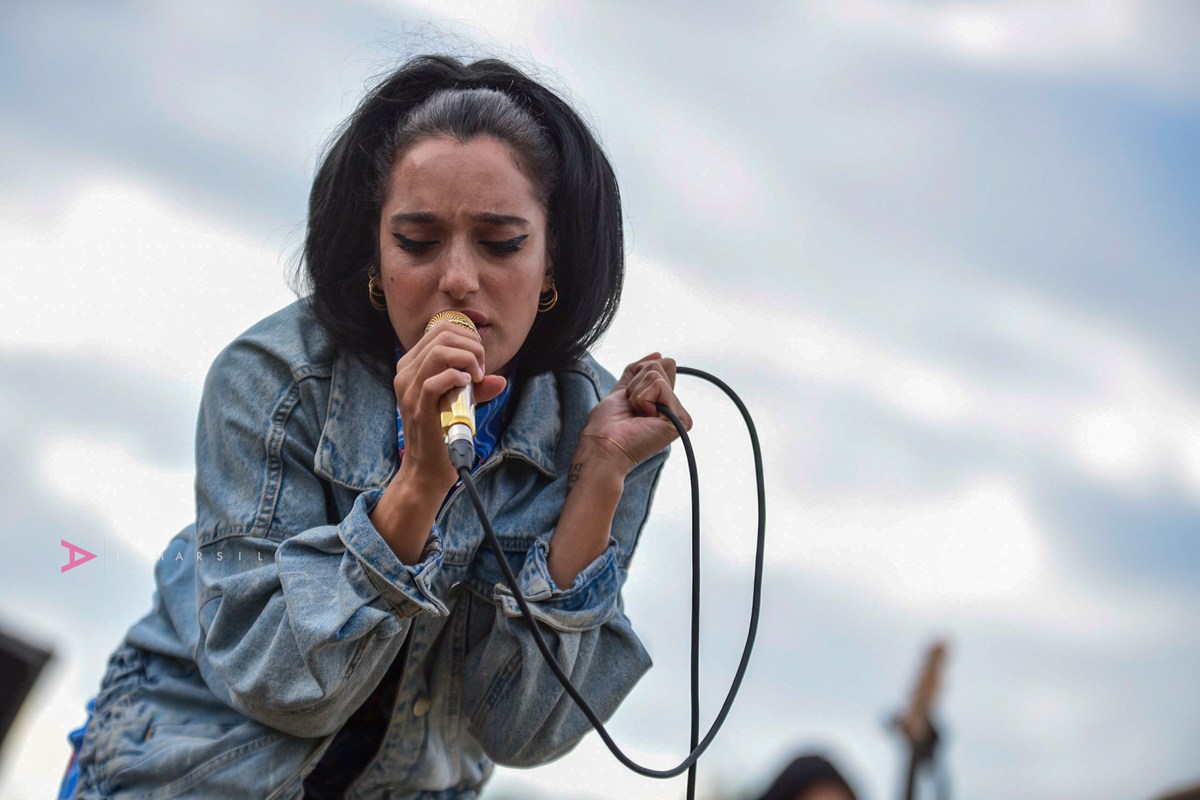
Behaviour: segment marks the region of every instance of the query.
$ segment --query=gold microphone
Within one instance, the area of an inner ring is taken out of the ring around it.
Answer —
[[[475,406],[472,382],[465,386],[453,389],[444,396],[441,402],[441,423],[444,439],[448,447],[450,461],[457,471],[463,468],[470,470],[474,464]],[[446,321],[478,333],[474,322],[460,311],[445,310],[434,315],[425,328],[426,333],[438,322]]]

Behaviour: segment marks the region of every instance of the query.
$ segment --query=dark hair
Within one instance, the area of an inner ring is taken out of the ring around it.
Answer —
[[[805,755],[796,758],[779,774],[769,789],[759,800],[792,800],[817,787],[834,786],[844,789],[851,798],[857,796],[842,775],[829,760],[819,755]]]
[[[511,146],[519,168],[532,185],[536,200],[547,208],[558,170],[557,153],[547,134],[532,115],[503,93],[489,88],[439,89],[411,111],[376,154],[376,174],[379,179],[375,195],[379,208],[386,204],[390,173],[393,167],[413,145],[425,139],[440,136],[450,136],[462,143],[479,136],[491,136]]]
[[[373,308],[368,297],[369,272],[377,267],[377,227],[385,187],[397,154],[428,135],[449,135],[463,141],[483,134],[508,144],[546,211],[548,258],[560,297],[552,311],[538,314],[518,357],[521,371],[528,374],[564,367],[579,358],[607,329],[618,307],[624,275],[622,216],[617,181],[606,155],[580,116],[560,97],[503,60],[487,59],[467,64],[446,56],[425,55],[410,59],[371,90],[339,131],[324,155],[313,181],[301,273],[315,315],[337,345],[357,355],[379,374],[391,377],[395,336],[386,313]]]

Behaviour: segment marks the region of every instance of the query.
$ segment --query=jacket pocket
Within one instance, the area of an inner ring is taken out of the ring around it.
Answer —
[[[102,793],[107,793],[107,777],[137,757],[147,719],[136,701],[139,691],[146,683],[145,661],[141,651],[129,645],[121,645],[110,657],[96,697],[93,716],[89,723],[80,747],[79,760],[81,789],[96,784]]]
[[[143,800],[165,800],[169,798],[250,796],[256,792],[256,787],[263,788],[264,772],[271,772],[267,762],[255,757],[252,762],[258,765],[258,775],[250,765],[252,756],[281,738],[250,721],[238,724],[191,723],[187,724],[156,724],[151,720],[142,730],[140,751],[137,759],[127,759],[109,775],[108,787],[115,797]]]
[[[266,797],[273,782],[283,782],[290,775],[288,771],[302,760],[300,753],[293,753],[289,745],[308,745],[250,720],[219,702],[203,682],[193,663],[156,654],[137,652],[137,668],[118,682],[125,688],[113,693],[107,722],[102,737],[104,750],[98,745],[96,767],[103,780],[97,784],[104,796],[133,800],[163,800],[190,797]],[[119,658],[117,671],[125,670]],[[280,749],[265,753],[273,745]]]
[[[116,708],[127,705],[129,696],[145,681],[145,658],[139,649],[130,645],[120,645],[110,657],[95,702],[95,715],[102,718]]]

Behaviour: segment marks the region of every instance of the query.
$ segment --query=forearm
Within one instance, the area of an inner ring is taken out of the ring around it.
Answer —
[[[198,642],[196,658],[205,679],[218,696],[253,719],[296,735],[318,735],[336,730],[363,700],[394,658],[411,617],[421,613],[445,614],[445,607],[431,597],[426,577],[396,564],[394,556],[377,535],[367,517],[368,497],[362,494],[340,525],[321,525],[292,535],[277,545],[267,538],[243,536],[232,545],[226,539],[200,548],[196,560]],[[235,551],[244,558],[216,558],[221,548]]]
[[[408,473],[402,466],[387,487],[369,516],[371,523],[395,554],[398,560],[405,565],[413,565],[419,562],[440,505],[448,489],[422,478],[419,473]]]
[[[615,512],[623,494],[625,473],[629,465],[625,454],[613,451],[613,446],[605,441],[582,437],[573,459],[569,476],[566,500],[550,544],[547,567],[554,582],[563,591],[571,586],[579,572],[601,555],[608,546]]]

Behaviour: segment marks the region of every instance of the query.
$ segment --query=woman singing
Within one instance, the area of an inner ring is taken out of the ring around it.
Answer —
[[[608,718],[651,663],[622,610],[622,587],[674,429],[653,407],[662,402],[691,424],[674,393],[674,363],[655,353],[629,365],[617,381],[586,353],[614,317],[624,274],[619,193],[610,163],[586,125],[563,100],[516,69],[495,59],[468,64],[430,55],[404,64],[369,93],[328,148],[312,186],[303,264],[306,296],[249,328],[218,355],[205,382],[197,433],[196,520],[171,541],[157,567],[154,609],[131,628],[109,663],[86,725],[71,735],[77,751],[61,796],[73,798],[474,798],[495,764],[539,765],[568,751],[589,726],[546,666],[510,591],[502,583],[497,558],[507,558],[557,658],[597,712]],[[438,409],[444,396],[470,382],[478,404],[475,479],[505,552],[492,552],[447,456]],[[429,320],[445,309],[464,313],[475,327]]]

